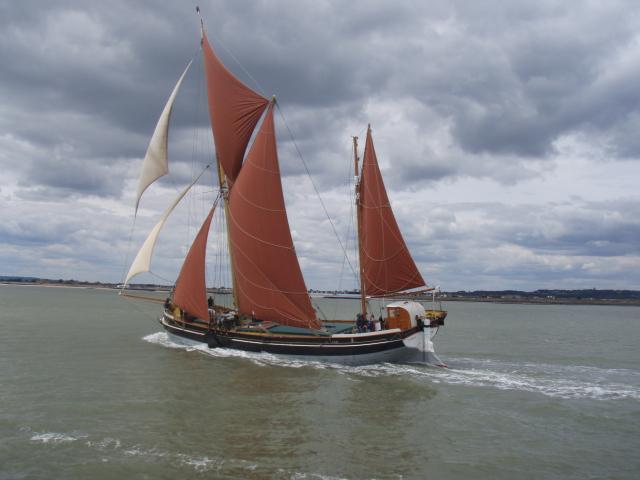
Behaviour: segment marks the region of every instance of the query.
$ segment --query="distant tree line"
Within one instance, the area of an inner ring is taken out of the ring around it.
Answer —
[[[530,292],[514,290],[483,290],[467,291],[447,292],[448,295],[459,297],[496,297],[531,298],[545,298],[568,299],[603,299],[626,300],[640,300],[640,291],[632,290],[592,289],[580,289],[576,290],[556,289],[540,289]]]

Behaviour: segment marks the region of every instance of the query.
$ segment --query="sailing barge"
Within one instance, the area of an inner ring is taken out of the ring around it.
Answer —
[[[442,366],[443,362],[435,354],[432,341],[447,313],[440,309],[425,310],[421,303],[410,300],[396,300],[386,304],[377,321],[368,323],[367,298],[399,298],[408,293],[431,291],[418,270],[405,243],[390,205],[376,156],[370,126],[367,131],[363,160],[360,168],[357,139],[353,139],[354,169],[356,181],[357,230],[359,242],[360,308],[358,324],[352,319],[329,322],[318,319],[302,275],[289,227],[281,183],[273,115],[277,105],[275,97],[268,99],[242,83],[226,68],[212,49],[201,20],[201,42],[210,119],[215,145],[219,192],[186,257],[172,293],[160,318],[161,325],[176,341],[207,344],[209,348],[227,348],[348,364],[419,361]],[[224,212],[233,286],[233,308],[208,304],[205,280],[205,256],[208,234],[216,207]],[[178,90],[191,64],[189,63],[175,86],[157,124],[144,159],[136,199],[136,215],[142,194],[155,180],[168,173],[167,139],[171,112]],[[124,282],[125,286],[137,274],[150,271],[151,258],[157,238],[168,216],[197,180],[199,176],[179,194],[150,233],[134,260]]]

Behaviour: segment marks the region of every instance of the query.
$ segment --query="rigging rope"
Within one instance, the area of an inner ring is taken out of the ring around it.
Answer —
[[[303,164],[306,173],[319,200],[325,214],[332,228],[334,234],[345,256],[346,260],[354,274],[357,274],[347,255],[347,252],[341,240],[333,221],[329,215],[328,211],[316,185],[312,177],[306,162],[304,159],[291,130],[280,107],[278,102],[274,102],[288,132],[297,153]]]

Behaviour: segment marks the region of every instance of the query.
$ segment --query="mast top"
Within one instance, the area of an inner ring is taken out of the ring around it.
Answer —
[[[200,32],[201,34],[201,46],[204,40],[204,26],[203,19],[201,13],[200,8],[197,4],[196,6],[196,12],[200,20],[200,24],[201,28]]]

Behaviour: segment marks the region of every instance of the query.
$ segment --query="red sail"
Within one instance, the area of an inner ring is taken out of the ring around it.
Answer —
[[[174,293],[173,302],[189,314],[204,320],[209,320],[205,280],[205,259],[207,239],[211,221],[215,208],[215,204],[204,222],[193,243],[189,251],[177,280]]]
[[[320,328],[303,279],[289,228],[282,189],[276,145],[272,106],[270,106],[229,196],[229,230],[239,312],[249,315],[254,314],[257,318],[291,326]]]
[[[202,43],[206,78],[210,119],[218,157],[230,185],[234,182],[240,170],[246,147],[255,128],[269,101],[246,86],[228,71],[215,54],[204,33]]]
[[[360,186],[360,205],[362,209],[362,231],[361,238],[362,260],[361,273],[364,277],[365,295],[370,296],[380,296],[426,285],[407,248],[390,205],[376,156],[370,129],[367,133]]]

